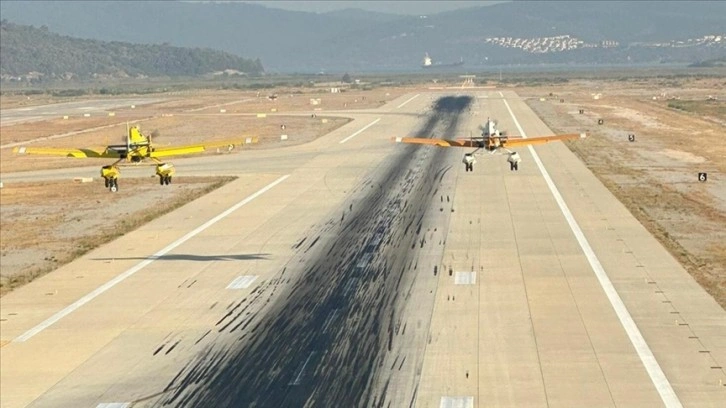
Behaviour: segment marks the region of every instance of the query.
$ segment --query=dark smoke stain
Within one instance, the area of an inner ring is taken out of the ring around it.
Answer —
[[[267,296],[266,312],[248,316],[241,313],[241,301],[227,310],[217,324],[236,316],[245,327],[255,322],[251,333],[239,341],[220,341],[209,345],[167,385],[165,398],[159,402],[162,406],[196,407],[296,407],[306,406],[337,407],[369,406],[377,402],[370,392],[372,379],[390,342],[391,327],[394,323],[394,304],[399,301],[399,285],[416,258],[416,252],[408,249],[409,229],[413,224],[420,230],[420,222],[434,197],[431,192],[448,168],[442,161],[449,152],[444,149],[430,149],[406,145],[397,151],[378,172],[379,176],[363,199],[348,213],[333,238],[317,239],[288,263],[287,268],[294,264],[300,278],[280,288],[283,292],[272,301]],[[459,116],[471,103],[471,97],[442,97],[434,104],[434,110],[417,132],[418,137],[431,136],[434,131],[452,134],[457,130]],[[269,290],[274,292],[275,288],[262,287],[249,295],[260,299]],[[328,222],[328,226],[341,224],[336,209],[334,223]],[[304,238],[295,245],[301,248]],[[420,171],[411,171],[418,165]]]

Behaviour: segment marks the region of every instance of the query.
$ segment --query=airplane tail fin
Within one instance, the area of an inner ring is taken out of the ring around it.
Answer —
[[[149,141],[147,137],[142,134],[138,126],[133,126],[129,128],[128,133],[129,145],[148,145]]]

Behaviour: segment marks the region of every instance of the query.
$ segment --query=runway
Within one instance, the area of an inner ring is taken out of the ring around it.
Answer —
[[[243,151],[239,154],[179,160],[176,169],[193,175],[236,174],[239,179],[1,298],[1,407],[244,406],[276,407],[321,406],[439,407],[528,406],[721,406],[726,399],[726,314],[561,142],[518,151],[524,160],[518,172],[510,172],[504,156],[478,155],[474,173],[464,172],[463,150],[392,144],[391,136],[469,136],[488,117],[498,119],[502,129],[533,136],[551,133],[513,91],[473,90],[454,95],[432,92],[405,95],[376,111],[353,115],[356,120],[310,144],[283,149]],[[74,176],[75,169],[3,175],[3,181]]]
[[[108,110],[121,107],[129,108],[133,106],[155,103],[166,100],[162,98],[114,98],[112,99],[97,99],[42,105],[19,108],[6,109],[0,110],[0,125],[5,126],[20,123],[46,120],[50,117],[58,117],[89,114],[97,114],[101,113],[106,115]]]

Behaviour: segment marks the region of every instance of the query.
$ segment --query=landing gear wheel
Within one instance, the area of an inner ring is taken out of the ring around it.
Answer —
[[[112,179],[108,181],[109,187],[109,188],[111,192],[117,192],[118,190],[118,182],[116,179]]]
[[[110,187],[109,180],[108,178],[104,178],[104,180],[105,188],[109,188]]]
[[[171,176],[166,176],[165,179],[165,184],[167,185],[171,184]]]
[[[164,183],[164,176],[160,176],[160,185],[162,185],[163,187]]]

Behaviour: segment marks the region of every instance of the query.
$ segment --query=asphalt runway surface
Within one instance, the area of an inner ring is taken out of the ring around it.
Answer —
[[[424,218],[439,214],[443,232],[451,210],[442,211],[438,194],[440,186],[450,167],[445,158],[454,152],[444,149],[421,149],[416,146],[409,146],[388,158],[376,170],[377,178],[366,178],[358,188],[356,204],[335,211],[335,215],[299,241],[295,256],[277,277],[243,300],[229,305],[214,329],[227,334],[231,341],[212,344],[184,369],[167,387],[169,394],[159,406],[240,406],[285,407],[317,406],[336,407],[371,406],[386,399],[386,386],[376,394],[376,378],[394,376],[398,371],[382,366],[383,356],[393,348],[394,335],[406,329],[397,314],[410,295],[411,288],[420,274],[432,277],[432,265],[419,265],[418,254],[427,246],[435,246],[441,257],[442,242],[427,242],[426,231],[422,231]],[[455,134],[459,117],[471,105],[471,97],[443,97],[437,101],[433,112],[417,132],[420,137],[440,133]],[[251,304],[272,300],[264,314],[247,312]],[[292,287],[275,296],[279,284],[287,281]],[[289,275],[299,276],[296,282],[289,282]],[[431,310],[432,305],[420,304],[420,308]],[[302,274],[290,269],[300,268]]]

